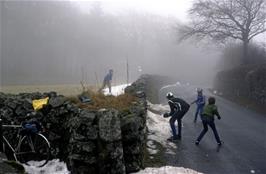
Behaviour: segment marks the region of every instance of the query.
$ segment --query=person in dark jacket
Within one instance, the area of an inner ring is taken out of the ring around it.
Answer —
[[[197,107],[195,115],[194,122],[196,123],[198,115],[202,115],[203,109],[205,105],[205,96],[203,94],[203,90],[201,89],[197,89],[197,99],[191,103],[191,105],[195,103],[197,104]]]
[[[217,131],[216,128],[214,120],[214,116],[216,115],[220,121],[221,117],[220,114],[219,114],[217,106],[215,104],[215,99],[214,97],[210,97],[208,100],[208,105],[205,106],[203,110],[203,112],[201,116],[203,125],[203,129],[199,136],[198,137],[195,143],[196,145],[200,145],[199,144],[201,140],[208,130],[208,125],[212,129],[216,140],[218,145],[222,145],[222,143],[219,136]]]
[[[113,73],[113,71],[111,68],[108,73],[104,78],[102,86],[99,90],[100,93],[106,86],[109,88],[109,93],[111,93],[111,85]]]
[[[187,113],[190,107],[190,106],[187,102],[180,98],[174,97],[174,95],[170,92],[168,93],[167,94],[168,103],[169,105],[171,110],[170,113],[165,113],[164,115],[165,119],[167,117],[171,117],[169,121],[173,136],[167,139],[167,140],[171,141],[181,139],[181,138],[182,120],[183,116]],[[178,135],[176,132],[175,124],[176,120],[178,123]]]

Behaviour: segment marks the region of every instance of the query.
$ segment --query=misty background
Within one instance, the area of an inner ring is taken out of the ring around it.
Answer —
[[[117,14],[111,13],[103,8],[105,2],[86,2],[86,6],[89,7],[87,13],[82,12],[80,8],[70,1],[0,1],[0,20],[1,24],[0,31],[1,85],[27,85],[78,84],[82,80],[89,84],[101,83],[105,74],[107,73],[109,69],[114,69],[113,84],[120,84],[126,82],[126,65],[127,59],[129,66],[129,77],[131,82],[137,79],[143,73],[166,75],[174,78],[178,81],[182,81],[200,85],[208,86],[212,85],[213,78],[220,69],[217,64],[220,60],[220,51],[215,47],[206,47],[197,45],[197,40],[193,44],[189,42],[178,43],[177,39],[178,35],[176,27],[182,22],[175,17],[156,14],[149,12],[141,12],[135,9],[126,10]]]

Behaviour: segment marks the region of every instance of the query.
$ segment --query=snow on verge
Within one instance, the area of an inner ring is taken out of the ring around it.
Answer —
[[[166,139],[172,135],[171,130],[169,124],[169,118],[164,118],[162,113],[169,112],[170,109],[168,105],[154,104],[148,102],[148,105],[151,111],[148,110],[147,113],[147,126],[149,131],[148,138],[150,140],[156,141],[157,142],[167,147],[167,145],[169,145]]]
[[[48,161],[48,162],[45,166],[41,167],[36,167],[35,163],[33,160],[32,164],[28,165],[23,165],[27,174],[70,174],[70,173],[67,168],[66,164],[58,159],[53,159],[55,160]]]
[[[166,150],[166,153],[173,154],[175,154],[176,145],[172,143],[167,141],[167,138],[171,136],[171,132],[169,124],[169,118],[163,118],[162,114],[168,111],[169,113],[169,106],[167,105],[156,105],[149,102],[148,101],[148,105],[151,111],[147,110],[147,119],[148,135],[147,148],[150,155],[154,155],[159,151],[154,143],[156,142],[164,146]]]
[[[167,143],[166,139],[170,136],[171,136],[170,128],[169,123],[167,118],[163,118],[163,116],[161,115],[154,114],[153,112],[149,111],[147,113],[148,118],[147,121],[147,125],[148,129],[151,134],[148,135],[148,139],[150,139],[162,144],[165,145],[166,141]]]
[[[151,111],[148,110],[147,115],[147,125],[149,132],[148,131],[148,136],[147,147],[150,155],[152,155],[156,154],[158,150],[155,145],[154,142],[160,143],[162,145],[166,148],[166,153],[173,154],[175,154],[176,145],[172,143],[170,143],[166,140],[171,134],[169,123],[169,118],[163,118],[162,114],[166,112],[169,112],[169,108],[170,109],[168,105],[163,105],[159,104],[159,105],[148,102],[148,105]],[[157,168],[147,168],[136,173],[137,174],[203,174],[193,170],[181,167],[163,166],[165,167]]]
[[[109,93],[109,89],[107,88],[103,89],[104,95],[109,95],[118,96],[125,93],[124,92],[124,91],[126,87],[130,85],[131,84],[121,84],[123,85],[113,86],[112,85],[111,94]]]
[[[179,167],[163,166],[165,167],[157,168],[147,168],[144,170],[140,170],[142,171],[135,173],[138,174],[203,174],[201,173],[200,173],[191,169],[183,168],[184,167]]]

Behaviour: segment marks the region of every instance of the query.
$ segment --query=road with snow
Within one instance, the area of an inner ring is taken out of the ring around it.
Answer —
[[[166,152],[164,156],[167,165],[181,167],[189,168],[196,171],[209,174],[247,174],[251,173],[266,174],[266,116],[247,109],[220,97],[217,97],[217,103],[222,119],[220,120],[216,120],[216,126],[221,138],[224,142],[223,146],[218,149],[212,132],[210,128],[198,147],[193,143],[202,129],[202,125],[200,121],[193,123],[195,107],[194,105],[183,119],[183,129],[182,140],[170,146],[166,141],[166,148],[174,146],[171,153]],[[166,128],[168,120],[160,118],[160,115],[149,113],[149,118],[148,125],[153,133],[149,137],[150,139],[161,142],[165,142],[167,138],[167,135],[170,136],[169,128]],[[187,85],[181,87],[177,85],[164,90],[165,91],[170,90],[176,94],[180,94],[195,93],[194,88]],[[152,105],[153,110],[157,110],[162,113],[165,107],[165,106]],[[193,96],[183,96],[191,103]],[[157,123],[159,127],[155,127]],[[158,133],[157,137],[154,136]],[[212,94],[207,94],[208,96]],[[160,134],[160,129],[162,130]]]

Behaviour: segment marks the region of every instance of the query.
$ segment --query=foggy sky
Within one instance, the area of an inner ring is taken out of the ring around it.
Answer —
[[[218,57],[217,53],[189,43],[178,44],[175,26],[179,22],[176,18],[156,15],[149,13],[143,13],[132,11],[118,15],[114,15],[105,12],[102,3],[93,3],[90,9],[90,13],[83,13],[70,2],[54,2],[50,1],[34,2],[21,2],[17,1],[5,2],[1,1],[1,10],[0,14],[1,24],[0,30],[1,36],[0,40],[1,46],[1,81],[2,85],[25,84],[67,84],[65,83],[77,84],[82,80],[90,84],[95,84],[97,77],[100,84],[104,75],[110,68],[114,69],[114,84],[126,83],[126,59],[129,63],[130,81],[134,81],[141,73],[148,73],[166,75],[175,77],[178,82],[180,80],[192,83],[199,84],[210,85],[216,72],[216,64]],[[142,72],[138,71],[140,65]]]

